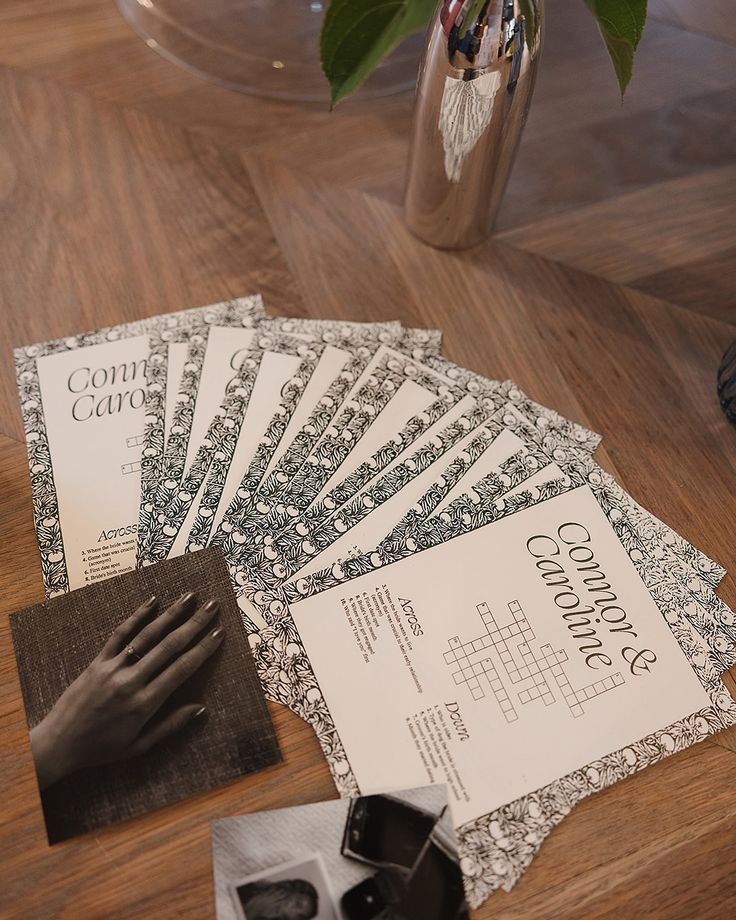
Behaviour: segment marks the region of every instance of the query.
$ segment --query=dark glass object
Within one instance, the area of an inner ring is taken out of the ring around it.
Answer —
[[[407,920],[469,920],[463,885],[462,876],[458,863],[439,843],[430,839],[410,876],[405,894],[395,912],[395,916]]]
[[[734,341],[724,354],[718,373],[718,393],[721,406],[727,417],[732,423],[736,424],[736,341]]]
[[[394,917],[396,907],[405,895],[407,887],[406,881],[398,871],[382,869],[374,875],[364,880],[344,893],[341,899],[341,908],[347,920],[373,920],[379,918]]]
[[[376,866],[396,866],[411,870],[435,825],[436,817],[410,804],[386,795],[362,796],[353,800],[349,810],[342,847],[342,855],[363,861]]]

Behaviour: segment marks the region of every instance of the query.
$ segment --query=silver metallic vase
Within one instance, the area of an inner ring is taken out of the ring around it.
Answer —
[[[501,201],[530,104],[541,46],[544,0],[441,0],[428,34],[428,41],[419,76],[408,169],[405,205],[406,220],[410,230],[419,238],[438,248],[466,248],[482,242],[491,231]]]

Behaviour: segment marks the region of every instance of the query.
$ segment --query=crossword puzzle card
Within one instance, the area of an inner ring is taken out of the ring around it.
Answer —
[[[583,487],[290,606],[360,790],[440,779],[448,784],[458,826],[524,795],[567,773],[708,705],[709,697],[588,489]],[[391,760],[374,756],[379,743],[395,753]]]
[[[14,349],[19,396],[22,409],[33,492],[34,515],[46,594],[50,597],[132,569],[136,562],[136,536],[141,487],[141,463],[147,414],[154,411],[146,405],[152,351],[167,359],[157,382],[155,409],[162,422],[171,412],[185,366],[188,334],[204,325],[227,317],[247,326],[257,324],[263,316],[262,301],[256,297],[173,313],[73,336]]]
[[[725,691],[703,640],[683,613],[684,588],[659,571],[656,559],[633,562],[590,488],[579,486],[420,552],[413,553],[297,601],[291,593],[290,611],[315,676],[315,686],[301,685],[304,714],[320,725],[320,739],[339,788],[367,792],[390,783],[447,782],[456,826],[479,903],[495,886],[512,886],[551,829],[579,799],[735,721],[736,706]],[[392,758],[376,755],[390,749]]]

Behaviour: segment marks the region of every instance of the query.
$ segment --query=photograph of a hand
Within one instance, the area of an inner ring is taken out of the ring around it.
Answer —
[[[173,692],[192,676],[219,647],[224,636],[224,628],[212,626],[220,608],[216,600],[198,606],[195,593],[184,595],[159,615],[159,602],[154,596],[141,606],[114,631],[98,655],[62,694],[46,717],[30,731],[30,740],[40,788],[44,790],[62,778],[82,768],[101,765],[138,756],[203,714],[206,707],[196,703],[184,705],[163,715],[159,712]]]

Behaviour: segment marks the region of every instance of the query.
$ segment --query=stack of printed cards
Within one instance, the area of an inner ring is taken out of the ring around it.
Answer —
[[[406,329],[399,325],[266,318],[257,296],[16,351],[46,592],[60,593],[139,565],[218,544],[225,555],[266,694],[313,724],[340,792],[346,796],[437,782],[447,783],[469,902],[477,906],[494,888],[513,886],[553,827],[584,797],[735,722],[736,707],[719,678],[736,660],[736,620],[714,592],[725,572],[639,505],[591,459],[600,437],[532,401],[512,383],[487,379],[439,358],[440,333]]]

